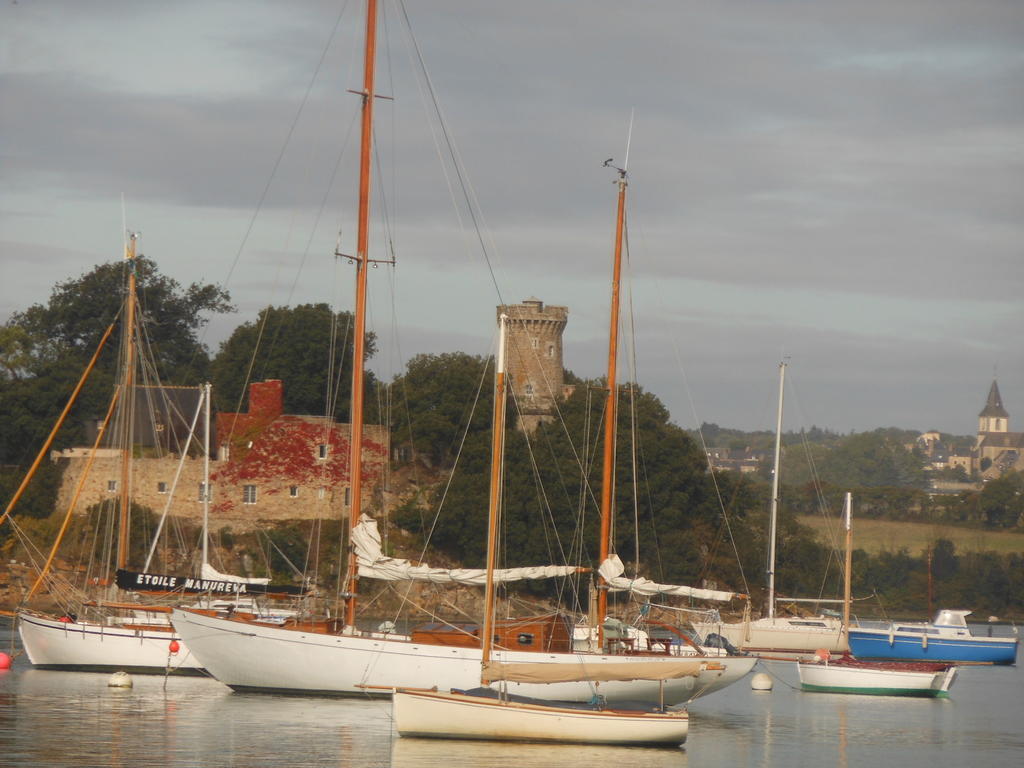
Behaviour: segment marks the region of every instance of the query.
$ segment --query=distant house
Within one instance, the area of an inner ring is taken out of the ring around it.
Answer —
[[[742,474],[757,472],[764,462],[768,460],[768,454],[761,452],[755,452],[748,446],[743,449],[723,450],[709,450],[707,454],[709,464],[713,470],[724,471],[736,471]]]

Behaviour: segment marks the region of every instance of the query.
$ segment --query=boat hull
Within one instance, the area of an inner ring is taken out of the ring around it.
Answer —
[[[859,659],[892,659],[946,662],[967,662],[1001,664],[1015,664],[1019,642],[1017,638],[997,638],[977,637],[969,635],[957,637],[939,637],[881,629],[860,628],[850,630],[850,651]]]
[[[802,691],[872,695],[935,698],[948,698],[948,691],[956,675],[956,667],[952,667],[921,671],[895,669],[895,663],[882,667],[865,664],[854,666],[818,663],[798,663],[798,670]]]
[[[390,696],[394,688],[472,688],[480,684],[481,649],[417,643],[403,637],[373,633],[349,634],[324,634],[251,623],[177,609],[170,614],[172,623],[205,669],[220,681],[237,690],[327,695]],[[509,693],[546,700],[589,701],[598,693],[610,702],[626,700],[661,701],[662,687],[658,681],[636,681],[580,682],[544,684],[508,683]],[[665,681],[663,701],[670,706],[725,688],[745,676],[757,661],[755,657],[710,657],[720,669],[705,669],[699,676]],[[581,654],[497,651],[491,656],[495,661],[569,663],[581,661]],[[657,661],[658,656],[585,655],[588,663]]]
[[[703,638],[714,632],[723,637],[737,649],[758,656],[783,656],[795,659],[810,659],[819,650],[824,649],[835,655],[850,651],[841,621],[830,617],[818,617],[811,619],[776,617],[736,623],[712,622],[701,622],[694,625]]]
[[[31,663],[37,668],[88,671],[123,671],[139,673],[164,674],[169,670],[179,673],[201,674],[203,670],[196,659],[169,625],[166,630],[75,621],[67,622],[30,612],[20,612],[18,616],[18,629],[22,644]],[[178,651],[174,654],[170,653],[170,642],[178,640]]]
[[[482,698],[454,693],[396,691],[393,698],[393,717],[399,736],[438,738],[613,744],[679,745],[685,742],[688,732],[688,715],[685,711],[653,713],[611,710],[575,709]]]

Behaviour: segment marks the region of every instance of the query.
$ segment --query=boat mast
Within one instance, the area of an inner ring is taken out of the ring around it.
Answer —
[[[845,545],[844,593],[843,628],[848,632],[849,626],[852,586],[852,501],[851,492],[846,492],[844,506],[844,520],[846,532]]]
[[[926,564],[927,562],[927,612],[930,617],[934,616],[933,605],[934,590],[932,566],[933,560],[933,548],[930,543],[927,550]]]
[[[372,148],[377,5],[376,0],[367,0],[363,89],[360,95],[362,99],[362,114],[357,249],[354,259],[356,267],[356,290],[352,368],[350,456],[350,507],[349,511],[350,535],[358,523],[361,512],[363,409],[364,356],[367,273],[369,262],[368,244],[369,240],[369,214]],[[356,595],[358,578],[357,561],[354,552],[350,552],[348,560],[345,623],[350,628],[355,627]]]
[[[604,563],[610,553],[611,525],[613,516],[615,455],[617,408],[617,389],[616,378],[619,316],[621,265],[625,215],[625,204],[628,181],[625,169],[617,168],[618,195],[612,283],[607,380],[608,395],[606,401],[604,417],[605,422],[601,504],[600,563]],[[602,576],[599,585],[597,615],[597,624],[600,642],[603,646],[603,633],[601,629],[607,614],[607,585]],[[605,165],[610,165],[610,159]]]
[[[134,420],[135,319],[136,303],[136,247],[137,233],[129,232],[126,247],[125,258],[128,262],[128,283],[125,309],[123,393],[121,400],[125,441],[122,451],[120,502],[116,566],[119,570],[126,568],[128,559],[131,492],[131,462]]]
[[[777,519],[779,496],[779,486],[784,389],[786,362],[782,361],[779,365],[779,395],[777,411],[776,432],[772,486],[769,537],[768,588],[768,618],[775,618],[775,582]]]
[[[210,427],[211,407],[210,402],[211,386],[208,381],[202,388],[204,412],[204,449],[203,516],[202,543],[202,569],[209,564],[208,550],[209,532],[209,504],[211,495],[210,484]],[[205,574],[200,570],[200,576],[205,579]]]
[[[482,669],[486,668],[492,648],[495,621],[494,572],[496,565],[497,540],[499,525],[506,405],[505,388],[505,352],[508,315],[502,314],[499,319],[499,335],[495,369],[494,402],[493,414],[490,489],[488,513],[488,532],[484,605],[484,617],[482,629]],[[487,684],[489,680],[483,679],[482,683]]]

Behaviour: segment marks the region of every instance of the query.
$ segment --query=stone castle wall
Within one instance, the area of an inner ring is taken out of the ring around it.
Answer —
[[[296,443],[294,427],[281,430],[290,440],[271,441],[267,452],[274,460],[266,461],[255,451],[211,462],[210,526],[215,529],[226,526],[241,530],[257,527],[262,521],[347,518],[349,502],[348,455],[349,425],[333,425],[331,437]],[[176,455],[163,458],[139,458],[132,461],[132,499],[159,515],[167,508],[169,515],[200,523],[203,516],[201,489],[204,477],[203,458],[186,458],[182,464]],[[118,451],[105,451],[94,460],[75,505],[74,514],[85,514],[88,507],[103,501],[116,504],[120,494],[121,462]],[[371,509],[374,489],[383,478],[388,454],[388,430],[378,425],[364,426],[364,508]],[[88,461],[88,451],[74,449],[52,455],[55,460],[66,463],[57,504],[62,513],[71,503]],[[320,459],[320,444],[328,446],[327,455]],[[323,419],[319,419],[319,435],[323,435]]]

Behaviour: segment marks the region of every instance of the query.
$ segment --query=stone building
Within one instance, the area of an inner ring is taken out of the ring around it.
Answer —
[[[999,476],[1006,471],[1013,469],[1024,469],[1024,433],[1009,431],[1009,415],[1003,405],[997,383],[993,380],[985,405],[979,415],[979,425],[975,453],[977,468],[985,479]]]
[[[520,429],[532,432],[539,423],[553,419],[556,407],[556,401],[567,394],[564,378],[562,336],[568,317],[568,308],[564,306],[545,306],[540,299],[530,298],[519,304],[497,306],[497,316],[504,314],[509,318],[506,361],[507,377],[516,402]]]
[[[348,516],[351,426],[322,417],[283,414],[283,384],[278,379],[251,384],[248,413],[216,413],[216,444],[210,464],[210,515],[212,527],[253,528],[262,520],[338,519]],[[167,508],[169,515],[201,521],[203,513],[204,460],[191,452],[182,463],[177,453],[158,458],[134,458],[132,465],[131,494],[135,502],[160,514]],[[103,449],[96,456],[75,505],[75,513],[84,513],[88,507],[105,500],[117,501],[121,479],[119,450]],[[368,500],[383,477],[388,454],[388,431],[381,425],[364,426],[363,475]],[[55,460],[67,463],[58,500],[59,509],[68,509],[89,458],[89,449],[78,448],[52,454]]]
[[[961,467],[969,474],[979,473],[983,479],[991,479],[997,477],[1010,470],[1024,471],[1024,433],[1009,431],[1009,415],[1003,404],[997,382],[993,379],[984,407],[978,415],[978,429],[974,449],[967,455],[949,455],[947,461],[947,467]]]

